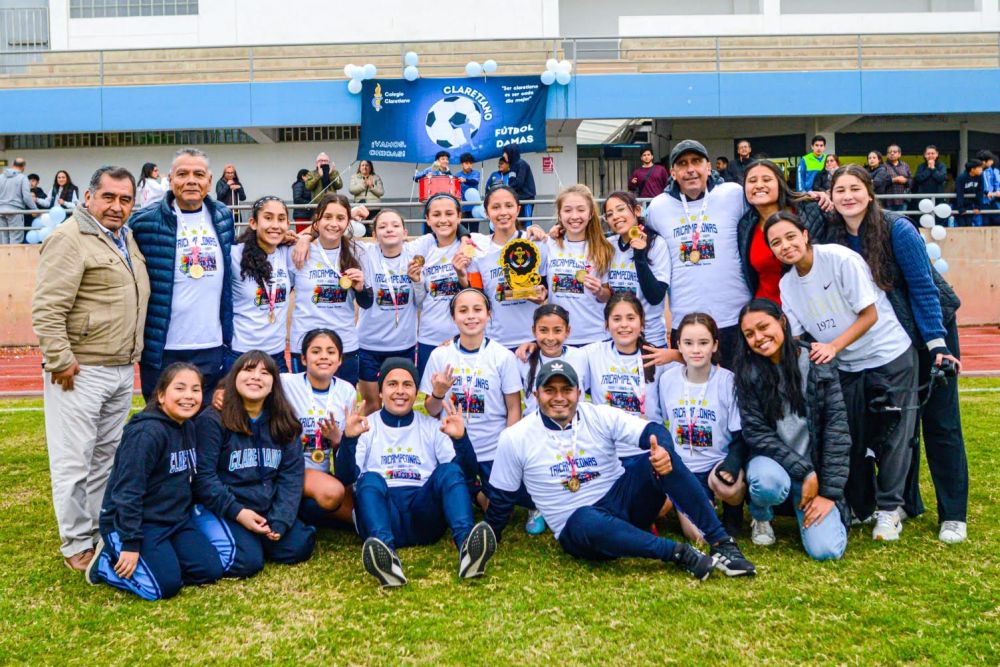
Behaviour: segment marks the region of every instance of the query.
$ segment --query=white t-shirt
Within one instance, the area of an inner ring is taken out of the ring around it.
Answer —
[[[607,280],[613,292],[629,292],[637,296],[644,309],[645,319],[645,337],[648,343],[661,347],[666,346],[667,340],[664,315],[667,298],[654,306],[647,300],[640,287],[633,257],[635,251],[628,245],[623,251],[618,244],[619,235],[613,235],[608,237],[615,250]],[[647,246],[647,255],[651,271],[658,281],[669,284],[671,268],[669,251],[665,239],[657,238],[651,247]]]
[[[690,470],[696,473],[707,472],[726,457],[733,433],[742,430],[739,411],[734,396],[734,374],[720,367],[713,367],[708,382],[701,384],[688,383],[685,374],[685,366],[678,364],[661,374],[658,383],[659,413],[670,432],[675,450]]]
[[[607,274],[599,274],[588,258],[589,244],[585,241],[576,242],[564,240],[561,248],[555,241],[548,242],[548,256],[546,268],[544,272],[547,277],[549,290],[548,301],[563,306],[570,314],[571,333],[566,342],[576,346],[607,339],[603,315],[604,304],[600,303],[593,292],[585,288],[584,283],[576,279],[576,273],[580,270],[584,270],[598,278],[603,283],[607,283]]]
[[[417,345],[417,309],[414,298],[414,286],[406,271],[413,254],[403,250],[397,257],[385,258],[379,246],[374,245],[365,252],[362,261],[366,287],[372,287],[374,302],[371,307],[360,311],[357,328],[360,347],[369,350],[382,352],[404,350]],[[395,319],[398,312],[398,325]]]
[[[480,350],[469,352],[460,347],[456,338],[450,345],[437,347],[431,354],[419,388],[429,396],[433,390],[431,379],[433,373],[443,372],[446,366],[451,365],[453,381],[451,388],[444,398],[462,406],[469,437],[479,462],[492,461],[495,455],[498,434],[506,427],[507,413],[505,395],[521,392],[521,382],[516,359],[512,353],[498,343],[486,338]]]
[[[779,283],[783,309],[788,316],[794,335],[807,330],[817,341],[828,343],[839,336],[856,321],[858,313],[867,306],[875,304],[878,320],[867,332],[837,355],[838,367],[843,371],[854,372],[885,365],[903,354],[910,345],[910,339],[900,324],[884,292],[873,281],[869,267],[861,256],[850,249],[838,244],[813,245],[814,262],[808,274],[800,277],[794,267],[784,274]]]
[[[672,322],[675,327],[686,314],[693,312],[706,312],[715,319],[720,328],[737,325],[739,310],[750,300],[751,295],[743,275],[739,252],[737,227],[746,207],[743,187],[735,183],[724,183],[715,186],[701,199],[688,202],[687,214],[682,201],[667,193],[662,193],[651,201],[647,210],[647,224],[659,234],[668,246],[671,265],[670,290],[670,305]],[[697,247],[692,243],[696,228],[699,234]]]
[[[345,408],[352,406],[356,400],[357,394],[354,386],[348,382],[334,377],[327,391],[321,392],[314,389],[309,381],[306,371],[298,374],[286,373],[281,374],[282,387],[289,402],[303,429],[299,437],[303,450],[306,468],[333,473],[333,456],[329,449],[321,443],[324,459],[320,464],[312,460],[312,456],[316,450],[316,433],[318,426],[318,420],[328,418],[331,413],[334,420],[342,431],[344,427],[345,415]]]
[[[340,335],[345,353],[357,351],[359,345],[355,322],[355,294],[353,288],[343,288],[338,284],[341,277],[340,266],[340,253],[342,245],[336,249],[325,250],[317,241],[311,245],[309,257],[302,269],[293,269],[296,292],[291,330],[291,351],[300,353],[302,340],[306,333],[317,328],[331,328]],[[352,250],[363,270],[363,255],[365,251],[361,244],[343,238],[342,243],[352,243]]]
[[[586,361],[582,348],[575,348],[563,345],[562,353],[557,357],[549,358],[539,351],[539,358],[535,370],[535,375],[530,384],[528,382],[530,370],[530,363],[517,360],[519,371],[522,381],[525,407],[524,415],[534,412],[538,409],[537,399],[534,394],[534,381],[542,365],[550,361],[562,360],[570,364],[580,377],[584,372]]]
[[[177,217],[176,246],[170,319],[165,344],[165,350],[189,350],[215,348],[222,345],[221,303],[224,277],[223,253],[205,204],[196,212],[183,212],[175,204],[174,212]],[[195,256],[203,274],[199,279],[191,276],[190,267],[194,265]]]
[[[403,487],[422,487],[439,464],[451,462],[456,456],[452,440],[442,432],[438,421],[421,413],[413,413],[414,420],[407,426],[393,427],[386,425],[381,411],[368,416],[370,429],[359,437],[356,450],[356,461],[361,473],[374,472],[383,477],[390,488]]]
[[[252,277],[241,278],[240,264],[245,244],[238,244],[232,247],[231,259],[234,331],[231,350],[242,353],[252,350],[261,350],[269,354],[278,354],[285,350],[289,294],[294,284],[293,266],[290,246],[280,246],[267,258],[271,266],[271,282],[263,290]],[[273,297],[274,303],[274,322],[269,321],[270,301]]]
[[[517,491],[523,481],[529,494],[557,538],[571,514],[577,509],[592,505],[604,497],[624,472],[615,443],[619,441],[637,442],[648,422],[608,406],[597,406],[582,402],[577,405],[577,415],[566,430],[551,430],[545,426],[539,412],[528,416],[501,433],[489,482],[495,488],[512,493]],[[575,473],[580,485],[576,492],[570,491],[568,483]]]
[[[484,290],[492,302],[492,314],[487,334],[506,348],[511,348],[534,339],[531,332],[534,312],[538,305],[525,299],[505,299],[503,292],[506,286],[502,267],[501,252],[505,244],[497,244],[492,241],[492,237],[488,237],[481,247],[485,251],[470,264],[469,272],[477,272],[481,275]],[[543,243],[534,243],[539,250],[539,261],[538,272],[543,275],[546,265],[548,247]],[[524,232],[518,232],[514,238],[525,238]]]
[[[424,257],[422,276],[426,292],[421,308],[417,338],[418,342],[428,345],[438,345],[457,334],[457,329],[449,311],[450,299],[461,290],[457,275],[452,264],[452,259],[461,244],[457,240],[446,248],[439,248],[433,234],[427,234],[417,239],[406,243],[404,253],[411,258],[420,255]]]

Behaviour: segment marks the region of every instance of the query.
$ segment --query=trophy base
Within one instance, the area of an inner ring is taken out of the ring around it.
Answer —
[[[505,300],[512,300],[527,299],[536,297],[539,295],[535,287],[529,288],[505,289],[503,293]]]

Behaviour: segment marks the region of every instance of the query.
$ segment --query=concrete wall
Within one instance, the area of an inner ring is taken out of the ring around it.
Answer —
[[[947,238],[940,243],[944,256],[951,266],[947,277],[964,303],[959,312],[959,323],[963,325],[1000,324],[1000,227],[989,228],[949,230]],[[31,328],[31,300],[39,258],[39,246],[0,246],[0,306],[4,315],[0,324],[0,346],[27,345],[38,344]]]

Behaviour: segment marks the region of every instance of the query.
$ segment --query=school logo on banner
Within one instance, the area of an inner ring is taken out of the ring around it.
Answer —
[[[541,84],[537,76],[519,77],[491,77],[483,79],[421,79],[411,83],[401,80],[369,80],[363,82],[362,99],[371,102],[363,104],[358,159],[420,163],[432,161],[436,153],[443,149],[452,152],[472,152],[478,161],[501,156],[506,145],[517,145],[522,153],[545,151],[545,121],[548,87]]]

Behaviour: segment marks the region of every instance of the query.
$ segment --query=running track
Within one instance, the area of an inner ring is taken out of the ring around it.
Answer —
[[[42,394],[41,356],[37,348],[0,348],[0,397],[37,396]],[[960,339],[964,369],[963,374],[971,376],[1000,376],[1000,326],[964,327],[960,329]],[[136,372],[135,387],[137,393],[139,389],[138,370]]]

